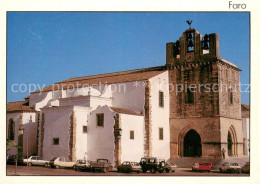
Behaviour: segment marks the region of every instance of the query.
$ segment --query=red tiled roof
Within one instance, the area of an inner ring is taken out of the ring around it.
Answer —
[[[143,116],[141,114],[131,110],[127,109],[114,107],[110,107],[112,110],[118,113],[125,114],[134,115]]]
[[[244,111],[250,110],[250,106],[245,104],[241,104],[241,110]]]
[[[93,85],[106,84],[110,84],[128,82],[146,80],[164,72],[167,69],[163,66],[158,66],[160,67],[156,67],[141,69],[112,73],[96,75],[91,76],[79,77],[68,79],[43,88],[42,91],[48,91],[64,89],[69,89],[75,87],[83,87],[81,86],[86,85],[90,86]],[[40,92],[40,90],[36,90],[38,91],[32,92],[35,93]]]
[[[33,108],[29,106],[28,101],[18,101],[16,102],[11,102],[7,104],[7,112],[20,112],[24,111],[29,112],[36,112]]]

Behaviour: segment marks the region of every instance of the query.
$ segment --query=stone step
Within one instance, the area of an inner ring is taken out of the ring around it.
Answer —
[[[238,163],[241,167],[247,162],[249,162],[249,157],[230,157],[226,159],[211,159],[196,157],[182,157],[178,158],[170,158],[168,161],[173,163],[177,165],[180,168],[191,168],[193,164],[194,163],[200,161],[204,161],[209,162],[210,160],[213,164],[212,169],[219,169],[221,165],[225,162],[233,162]]]

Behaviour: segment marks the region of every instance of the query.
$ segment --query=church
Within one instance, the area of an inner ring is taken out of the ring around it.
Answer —
[[[241,95],[239,89],[240,82],[239,77],[241,70],[234,64],[222,58],[219,52],[219,38],[216,33],[201,35],[196,29],[188,28],[177,41],[166,44],[166,63],[161,66],[97,75],[72,78],[62,81],[33,92],[21,102],[12,102],[7,105],[7,137],[17,143],[19,147],[13,147],[7,154],[18,154],[19,159],[27,155],[38,155],[47,160],[60,156],[67,157],[73,161],[80,159],[95,160],[99,158],[107,158],[115,167],[125,161],[140,161],[140,157],[149,156],[158,157],[166,159],[184,157],[197,157],[213,159],[221,159],[224,153],[226,157],[243,157],[243,139],[241,109]]]

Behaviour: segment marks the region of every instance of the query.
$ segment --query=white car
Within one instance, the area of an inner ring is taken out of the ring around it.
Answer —
[[[220,168],[220,172],[235,172],[240,173],[241,171],[241,166],[238,165],[240,164],[235,163],[225,162]]]
[[[58,168],[56,169],[63,168],[73,168],[75,164],[76,163],[71,161],[67,158],[63,157],[57,157],[53,158],[50,162],[50,166],[53,167]]]
[[[29,166],[34,165],[41,165],[47,167],[48,167],[49,163],[49,161],[43,160],[41,157],[37,156],[31,156],[27,159],[23,159],[24,164],[27,164],[27,162]]]

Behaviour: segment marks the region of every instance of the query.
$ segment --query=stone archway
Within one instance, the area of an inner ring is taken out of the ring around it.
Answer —
[[[228,156],[237,156],[237,139],[236,132],[234,126],[231,125],[231,126],[228,131],[227,140]]]
[[[183,129],[183,131],[179,134],[178,147],[178,153],[180,157],[200,157],[202,154],[202,148],[201,137],[197,131],[189,127],[187,127]]]

